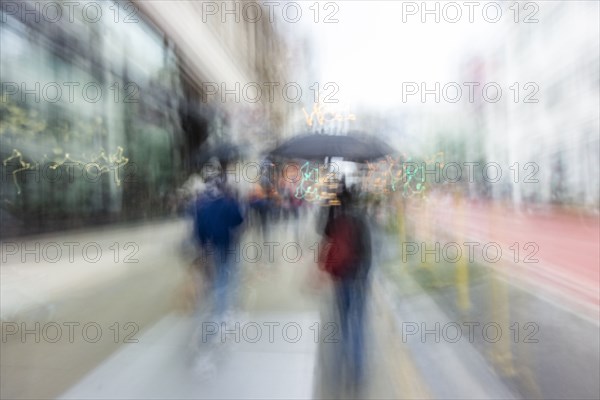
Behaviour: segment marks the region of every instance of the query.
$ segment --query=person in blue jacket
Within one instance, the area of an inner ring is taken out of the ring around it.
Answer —
[[[194,230],[196,238],[203,251],[203,260],[208,261],[208,254],[212,261],[213,275],[213,312],[215,317],[220,318],[229,310],[230,302],[232,281],[236,273],[238,258],[235,243],[235,231],[243,222],[240,206],[235,198],[227,189],[225,184],[217,177],[208,183],[206,191],[198,198],[195,209],[194,224]]]

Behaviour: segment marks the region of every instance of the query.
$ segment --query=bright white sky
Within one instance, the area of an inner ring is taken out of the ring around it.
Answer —
[[[377,106],[389,105],[400,102],[401,82],[452,81],[462,78],[456,73],[459,62],[473,46],[474,38],[480,38],[486,24],[468,23],[468,15],[463,15],[460,22],[453,24],[446,22],[435,23],[430,15],[427,23],[421,23],[420,14],[407,16],[407,23],[402,23],[402,2],[390,1],[349,1],[337,3],[340,9],[335,15],[339,23],[314,23],[312,10],[305,9],[303,13],[303,28],[315,38],[321,75],[318,79],[322,82],[337,82],[340,88],[338,98],[346,100],[350,104],[368,103]],[[321,19],[333,10],[322,10]],[[315,3],[309,2],[306,7]]]

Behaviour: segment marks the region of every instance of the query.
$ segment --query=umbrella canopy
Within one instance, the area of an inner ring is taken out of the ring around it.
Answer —
[[[326,157],[341,157],[348,161],[362,162],[382,158],[389,154],[395,153],[394,149],[384,142],[372,136],[361,134],[353,134],[345,136],[339,135],[317,134],[304,134],[293,138],[282,144],[270,152],[270,155],[287,158],[299,158],[308,160],[319,159],[323,159]]]

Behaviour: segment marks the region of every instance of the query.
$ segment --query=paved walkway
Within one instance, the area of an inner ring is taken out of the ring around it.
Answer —
[[[91,371],[76,384],[62,394],[60,398],[263,398],[336,398],[351,397],[353,393],[341,393],[334,390],[331,380],[332,354],[339,349],[330,340],[340,339],[336,321],[332,316],[331,288],[317,275],[312,252],[306,250],[315,243],[316,235],[309,231],[305,237],[296,238],[294,229],[280,225],[273,227],[265,240],[286,243],[297,242],[304,253],[297,263],[286,263],[281,252],[275,252],[275,262],[242,263],[241,269],[238,312],[228,316],[224,325],[206,320],[204,333],[213,340],[213,345],[204,345],[198,350],[193,339],[198,336],[199,321],[189,312],[171,312],[141,334],[138,343],[123,344],[120,349]],[[368,352],[369,384],[361,398],[429,398],[409,356],[391,344],[396,336],[392,319],[381,304],[369,304]],[[262,243],[262,237],[251,231],[241,239],[241,243]]]
[[[20,334],[10,335],[2,344],[2,398],[337,398],[344,395],[331,391],[328,371],[334,346],[326,341],[332,331],[332,304],[328,284],[315,275],[314,252],[309,249],[317,240],[313,229],[305,229],[306,234],[298,238],[295,230],[281,225],[273,227],[266,240],[281,242],[274,262],[241,263],[239,313],[229,316],[226,328],[236,330],[236,323],[240,323],[240,342],[235,344],[235,333],[226,335],[226,343],[209,348],[215,370],[203,369],[192,339],[199,324],[190,311],[190,301],[186,283],[192,279],[188,266],[182,258],[180,244],[186,234],[185,226],[177,222],[101,232],[94,232],[30,239],[35,242],[97,242],[105,250],[115,242],[122,243],[133,241],[138,245],[138,263],[114,263],[110,252],[96,264],[78,260],[53,263],[20,262],[19,254],[2,266],[2,319],[4,323],[26,323],[29,330],[37,321],[42,325],[69,321],[98,323],[104,333],[97,343],[83,341],[79,329],[73,343],[68,342],[65,328],[59,343],[35,342],[35,334],[23,341]],[[427,398],[408,357],[389,357],[392,350],[399,354],[401,350],[389,344],[393,341],[393,330],[383,327],[381,305],[369,305],[371,315],[368,353],[375,359],[369,365],[371,384],[363,396],[373,398]],[[122,336],[127,333],[123,324],[132,320],[139,329],[134,336],[136,343],[123,343],[123,337],[114,342],[111,328],[117,320]],[[285,262],[280,250],[284,244],[297,241],[304,252],[297,263]],[[263,238],[251,231],[242,238],[243,243],[263,243]],[[256,326],[262,330],[260,339],[255,344]],[[273,328],[273,343],[269,341],[269,325]],[[314,226],[314,221],[308,220],[303,227]],[[398,385],[402,380],[413,382],[409,385]]]
[[[9,287],[8,304],[20,304],[16,294],[27,293],[27,277],[37,281],[40,305],[48,302],[56,307],[54,318],[79,321],[98,320],[107,328],[114,321],[142,321],[136,343],[103,344],[65,343],[59,347],[49,343],[34,345],[13,340],[3,344],[2,376],[11,378],[2,383],[2,398],[351,398],[357,395],[336,392],[331,384],[332,355],[338,349],[326,339],[336,335],[330,287],[315,274],[314,253],[309,249],[315,244],[314,220],[303,221],[300,238],[295,230],[282,224],[273,226],[266,240],[250,229],[242,239],[242,243],[280,242],[279,250],[286,243],[296,242],[304,252],[297,262],[286,262],[281,251],[276,251],[274,262],[242,262],[238,311],[226,318],[226,331],[218,324],[205,324],[205,331],[217,329],[212,339],[225,333],[224,342],[198,350],[193,339],[200,323],[184,305],[192,303],[184,284],[192,279],[176,244],[187,234],[181,224],[147,227],[135,236],[140,248],[140,266],[120,265],[128,272],[119,271],[109,283],[100,283],[89,292],[59,299],[58,281],[62,286],[63,294],[80,285],[81,274],[70,275],[73,266],[54,266],[52,282],[39,282],[39,276],[33,273],[3,281],[3,288]],[[403,341],[403,322],[444,323],[451,320],[425,293],[407,298],[394,294],[394,288],[379,275],[375,266],[371,300],[367,306],[367,363],[368,385],[359,397],[376,399],[481,398],[512,398],[514,393],[507,389],[485,359],[479,356],[468,342],[431,344],[417,340]],[[27,308],[3,307],[3,317],[52,320],[48,315],[41,317],[32,305]],[[132,240],[132,231],[107,233],[106,241]],[[155,232],[170,233],[157,247]],[[101,268],[93,266],[86,274],[102,274]],[[174,306],[169,306],[167,293],[175,293]],[[7,277],[17,269],[9,267],[1,272]],[[156,247],[171,250],[161,253]]]
[[[171,313],[140,337],[139,343],[125,345],[116,353],[63,395],[62,399],[118,399],[125,398],[148,399],[180,398],[193,399],[229,399],[312,398],[313,379],[316,359],[316,344],[312,339],[310,328],[318,319],[318,314],[308,313],[268,314],[255,314],[250,321],[239,315],[234,317],[240,328],[226,326],[228,331],[224,343],[219,343],[211,353],[211,363],[199,364],[211,368],[198,369],[196,353],[189,343],[197,323],[194,319]],[[293,324],[293,328],[288,330],[286,339],[281,328],[288,323]],[[273,342],[269,342],[269,326],[273,327]],[[273,322],[279,322],[282,326],[274,327]],[[296,338],[298,330],[303,333]]]

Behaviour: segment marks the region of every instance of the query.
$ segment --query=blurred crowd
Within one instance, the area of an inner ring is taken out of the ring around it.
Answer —
[[[292,182],[279,173],[258,181],[243,195],[228,182],[224,174],[193,178],[186,185],[180,208],[193,222],[193,244],[198,255],[193,265],[198,284],[204,287],[205,296],[198,298],[195,311],[200,325],[206,321],[216,321],[234,326],[241,309],[236,304],[240,271],[240,260],[232,249],[236,248],[244,230],[252,230],[252,234],[262,238],[266,242],[271,238],[269,230],[277,224],[286,224],[293,227],[295,237],[299,240],[301,228],[313,230],[321,237],[317,267],[325,275],[329,277],[335,300],[330,306],[339,323],[341,343],[334,360],[336,366],[332,373],[339,390],[350,390],[356,394],[361,390],[364,378],[364,314],[371,263],[371,237],[366,207],[369,199],[361,194],[356,185],[347,188],[345,177],[328,183],[329,194],[324,193],[320,202],[307,202],[298,192],[298,182]],[[199,350],[195,368],[202,372],[214,369],[212,351],[216,343],[204,343],[199,334],[193,339]],[[308,213],[314,213],[317,226],[306,226]]]

